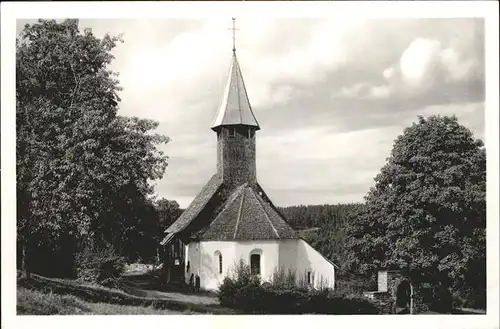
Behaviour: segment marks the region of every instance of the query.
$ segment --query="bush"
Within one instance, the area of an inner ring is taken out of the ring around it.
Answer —
[[[376,276],[367,276],[350,274],[351,275],[340,276],[335,282],[335,290],[337,293],[341,293],[346,296],[355,295],[360,295],[367,291],[375,291],[378,289],[377,284],[377,280]]]
[[[280,268],[279,270],[274,272],[271,281],[271,285],[276,288],[288,288],[295,287],[296,285],[296,273],[289,269],[286,273],[284,269],[285,268]]]
[[[260,279],[256,276],[252,276],[250,266],[246,264],[242,260],[235,266],[232,274],[230,277],[226,277],[216,293],[222,306],[229,306],[235,305],[241,302],[240,300],[242,297],[238,294],[241,294],[241,289],[249,285],[260,285]]]
[[[97,246],[92,243],[85,247],[78,255],[77,260],[77,275],[79,280],[87,282],[95,283],[110,287],[117,286],[125,269],[125,258],[116,253],[113,247],[109,246]]]
[[[453,305],[454,308],[467,308],[482,309],[486,309],[486,292],[484,287],[471,288],[469,287],[460,287],[460,289],[455,289],[452,291]]]
[[[249,313],[280,314],[377,314],[381,312],[377,305],[362,297],[340,295],[328,289],[313,289],[296,283],[294,274],[289,270],[287,274],[281,269],[273,275],[271,282],[261,283],[259,278],[252,277],[245,264],[240,262],[234,276],[225,278],[218,290],[218,295],[221,305],[242,310]]]
[[[443,313],[448,313],[452,311],[453,305],[453,297],[451,291],[445,287],[439,286],[432,289],[432,300],[429,304],[429,309],[436,312]]]

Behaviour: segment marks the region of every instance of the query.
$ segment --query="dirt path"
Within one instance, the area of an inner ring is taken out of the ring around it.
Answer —
[[[148,289],[144,289],[131,285],[129,282],[126,287],[123,288],[127,293],[142,297],[160,299],[165,299],[177,301],[187,303],[191,303],[207,305],[219,305],[219,302],[217,298],[208,296],[191,294],[187,294],[179,292],[167,292],[155,290]]]
[[[219,305],[219,300],[215,296],[211,296],[204,293],[185,292],[182,288],[171,286],[173,287],[168,287],[162,284],[162,280],[159,276],[149,273],[136,275],[125,275],[123,278],[124,287],[123,288],[127,293],[142,297],[160,299],[165,299],[188,303],[191,303],[207,305]]]

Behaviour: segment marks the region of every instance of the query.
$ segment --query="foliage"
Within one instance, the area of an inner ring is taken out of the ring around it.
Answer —
[[[125,269],[125,258],[116,254],[115,249],[111,246],[102,247],[91,243],[86,246],[83,249],[77,256],[77,274],[79,279],[86,282],[90,282],[106,286],[114,287],[118,286]]]
[[[250,313],[271,314],[304,314],[308,313],[325,314],[376,314],[380,312],[376,305],[358,295],[344,296],[328,289],[314,289],[307,285],[298,282],[295,272],[282,269],[277,269],[273,274],[271,282],[263,282],[257,277],[250,275],[250,267],[240,260],[232,274],[225,277],[218,290],[218,297],[222,306],[236,308]]]
[[[289,269],[286,272],[284,268],[281,268],[274,272],[273,273],[270,284],[275,288],[292,288],[297,286],[297,281],[296,272]]]
[[[225,277],[222,283],[217,291],[217,295],[222,306],[226,306],[230,307],[233,305],[238,304],[238,300],[242,297],[237,293],[244,287],[252,284],[260,284],[260,281],[257,283],[258,278],[251,276],[251,267],[242,260],[241,260],[233,267],[231,275]]]
[[[367,277],[363,275],[357,275],[352,273],[338,276],[335,281],[335,291],[338,295],[342,296],[346,296],[361,295],[365,292],[370,291],[377,291],[377,280],[375,276],[371,276]]]
[[[334,263],[341,266],[340,271],[345,272],[341,265],[344,263],[345,235],[344,227],[347,225],[346,220],[352,218],[352,213],[354,213],[364,206],[362,203],[354,203],[350,204],[293,206],[281,208],[280,211],[293,227],[299,228],[316,226],[316,229],[312,230],[304,229],[301,233],[302,237],[315,249]]]
[[[131,259],[154,255],[155,248],[151,248],[158,233],[157,215],[149,197],[153,189],[151,182],[161,178],[166,169],[167,159],[157,147],[168,142],[168,137],[154,133],[159,123],[153,121],[117,116],[120,91],[117,74],[108,68],[113,59],[112,51],[122,38],[106,35],[99,40],[89,28],[80,33],[77,20],[69,20],[59,23],[54,20],[40,20],[35,24],[27,24],[16,42],[17,199],[19,255],[26,255],[24,261],[39,258],[42,249],[52,253],[44,258],[59,258],[60,252],[72,250],[71,260],[81,246],[91,240],[104,245],[109,242],[119,253]],[[37,264],[32,270],[38,271],[48,265]]]
[[[327,290],[309,290],[296,287],[275,287],[269,283],[258,284],[258,282],[253,281],[243,286],[238,286],[231,278],[225,278],[223,283],[219,289],[219,296],[221,305],[231,307],[253,313],[270,314],[378,314],[379,311],[376,305],[361,297],[355,296],[348,297],[335,295]]]
[[[162,233],[182,214],[183,210],[179,206],[178,202],[164,198],[160,198],[162,199],[157,200],[155,204],[156,209],[158,213],[160,229]]]
[[[326,204],[322,205],[303,205],[283,207],[277,209],[281,212],[291,226],[297,229],[304,228],[321,227],[325,225],[328,225],[332,227],[340,227],[347,217],[346,215],[355,209],[363,205],[359,203],[353,203],[349,204],[342,204],[330,205]]]
[[[390,158],[375,179],[375,185],[366,196],[366,206],[354,213],[346,226],[347,244],[346,266],[352,271],[371,274],[377,267],[395,267],[408,273],[416,286],[431,282],[440,289],[471,287],[485,293],[485,263],[486,175],[485,152],[482,141],[475,139],[469,129],[460,125],[455,117],[432,116],[428,118],[419,117],[418,122],[409,127],[396,139]]]

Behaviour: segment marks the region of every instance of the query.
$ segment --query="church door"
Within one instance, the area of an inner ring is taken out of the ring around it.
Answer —
[[[179,239],[175,239],[169,246],[169,250],[168,254],[167,263],[168,269],[170,273],[169,280],[170,283],[178,284],[185,281],[185,276],[184,271],[185,271],[184,248],[184,244]]]

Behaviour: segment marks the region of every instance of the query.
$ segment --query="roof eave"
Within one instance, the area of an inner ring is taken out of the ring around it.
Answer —
[[[225,127],[236,126],[245,126],[254,128],[256,131],[260,130],[260,126],[259,125],[239,123],[233,124],[227,124],[221,123],[219,124],[213,125],[211,128],[213,131],[218,132],[219,128]]]

